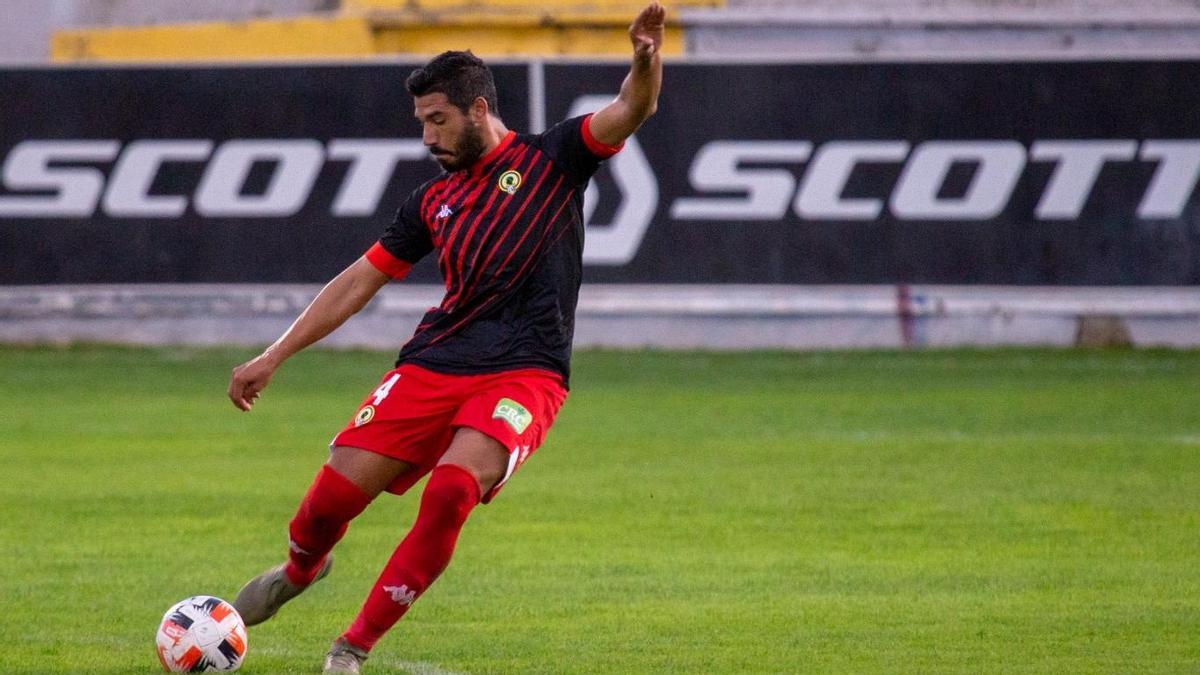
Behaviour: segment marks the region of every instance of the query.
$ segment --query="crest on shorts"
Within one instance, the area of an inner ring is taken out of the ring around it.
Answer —
[[[514,194],[523,182],[522,174],[514,170],[509,170],[500,175],[498,181],[498,188],[502,191],[508,194]]]
[[[355,428],[361,426],[371,421],[375,415],[375,408],[371,405],[367,405],[360,410],[356,415],[354,419]]]
[[[522,434],[533,420],[533,416],[525,407],[513,400],[508,398],[501,398],[493,411],[492,418],[503,420],[513,428],[517,434]]]

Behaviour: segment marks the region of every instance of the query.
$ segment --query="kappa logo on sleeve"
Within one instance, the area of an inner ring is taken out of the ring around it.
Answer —
[[[533,420],[533,416],[525,407],[513,400],[508,398],[501,398],[493,411],[492,418],[497,419],[501,419],[507,423],[519,434],[523,433]]]

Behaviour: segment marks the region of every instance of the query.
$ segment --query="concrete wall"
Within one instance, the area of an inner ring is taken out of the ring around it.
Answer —
[[[708,56],[759,56],[779,58],[871,60],[901,58],[1017,58],[1028,57],[1105,58],[1137,56],[1186,57],[1200,55],[1200,4],[1184,0],[931,0],[916,2],[905,0],[729,0],[727,9],[716,12],[693,12],[688,15],[687,53]]]
[[[579,347],[744,349],[763,348],[798,349],[993,346],[1070,346],[1076,344],[1091,324],[1100,324],[1099,342],[1154,347],[1200,347],[1200,288],[1047,288],[920,286],[902,289],[889,286],[693,286],[584,285],[580,296],[575,344]],[[264,345],[284,331],[320,289],[318,285],[0,286],[0,343],[114,342],[131,344]],[[441,286],[394,284],[387,286],[367,308],[322,343],[327,346],[397,349],[410,335],[424,312],[441,301]]]
[[[68,26],[131,26],[183,22],[217,20],[241,20],[254,18],[294,16],[314,12],[332,11],[338,8],[340,0],[153,0],[58,0],[55,4],[63,7],[67,13],[65,17]]]

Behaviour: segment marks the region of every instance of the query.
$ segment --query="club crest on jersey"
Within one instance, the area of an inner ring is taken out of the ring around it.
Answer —
[[[447,218],[453,214],[452,210],[447,204],[442,204],[436,216],[437,219],[443,219]]]
[[[493,411],[492,418],[497,419],[501,419],[507,423],[519,434],[523,433],[532,421],[534,417],[525,407],[513,400],[508,398],[501,398]]]
[[[367,405],[360,410],[356,415],[354,419],[355,428],[361,426],[371,421],[375,415],[375,408],[371,405]]]
[[[502,191],[511,195],[515,193],[522,183],[523,179],[522,174],[514,170],[509,170],[500,175],[498,181],[498,188]]]

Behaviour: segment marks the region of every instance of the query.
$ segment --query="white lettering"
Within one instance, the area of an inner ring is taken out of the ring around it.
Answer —
[[[324,160],[324,149],[319,142],[309,139],[279,140],[234,140],[224,143],[215,154],[198,187],[195,204],[197,211],[206,217],[235,216],[282,217],[293,215],[301,209],[307,200]],[[267,188],[262,195],[242,195],[242,189],[252,167],[257,162],[273,162],[274,166]]]
[[[116,157],[120,149],[120,142],[113,140],[79,141],[45,141],[27,140],[16,145],[6,159],[2,172],[4,187],[14,191],[54,191],[54,195],[26,196],[0,196],[0,217],[90,217],[94,212],[104,187],[104,174],[96,168],[84,167],[50,167],[51,162],[108,162]]]
[[[891,212],[901,219],[924,220],[982,220],[994,217],[1002,211],[1009,199],[1025,164],[1025,148],[1017,141],[929,141],[917,146],[901,174],[890,201]],[[952,166],[955,162],[970,162],[978,165],[963,197],[945,198],[937,196]]]
[[[1106,161],[1134,160],[1137,150],[1137,142],[1130,140],[1071,140],[1067,141],[1037,141],[1030,147],[1029,158],[1036,161],[1050,160],[1058,161],[1046,189],[1036,207],[1035,214],[1039,219],[1075,219],[1080,215]]]
[[[396,165],[401,160],[420,160],[428,156],[423,142],[417,140],[355,139],[333,139],[328,145],[328,158],[335,160],[351,160],[352,164],[336,196],[331,209],[334,216],[370,216],[374,214],[392,176]]]
[[[1138,217],[1148,219],[1180,217],[1200,177],[1200,141],[1188,140],[1152,140],[1143,142],[1140,157],[1144,160],[1158,160],[1158,166],[1137,210]]]
[[[786,219],[790,205],[797,217],[809,220],[876,220],[883,214],[884,195],[848,198],[844,194],[856,170],[863,164],[906,162],[887,202],[893,216],[905,220],[981,220],[994,217],[1007,207],[1027,161],[1054,162],[1053,171],[1034,208],[1037,219],[1078,219],[1108,162],[1156,162],[1156,168],[1135,212],[1142,219],[1179,218],[1191,202],[1200,178],[1200,139],[1141,141],[1127,139],[1034,141],[1028,151],[1017,141],[929,141],[912,148],[902,140],[830,141],[816,148],[809,141],[711,141],[697,151],[688,176],[696,195],[677,198],[668,210],[675,219],[739,222]],[[196,210],[203,217],[288,217],[305,207],[326,160],[350,162],[329,210],[335,217],[367,217],[377,212],[399,162],[427,160],[423,144],[416,139],[333,139],[326,147],[314,139],[232,140],[213,150],[213,141],[150,139],[130,142],[123,152],[116,140],[55,141],[26,139],[12,148],[0,169],[0,218],[76,218],[93,216],[99,204],[112,217],[175,218],[187,212],[188,194],[150,194],[162,165],[174,162],[208,163],[193,196]],[[607,163],[621,198],[610,223],[593,222],[600,190],[593,182],[585,192],[584,215],[587,232],[584,260],[587,264],[620,265],[632,261],[657,210],[660,187],[637,138],[629,138],[623,151]],[[976,167],[962,195],[940,197],[953,165],[970,162]],[[256,194],[243,194],[255,163],[271,163],[265,188]],[[570,111],[582,114],[609,101],[607,96],[582,96]],[[794,167],[764,165],[809,162],[797,187]],[[114,162],[107,186],[104,168],[86,164]]]
[[[797,215],[814,220],[875,220],[883,210],[883,199],[848,199],[841,196],[856,165],[867,162],[902,162],[909,152],[909,143],[902,141],[831,141],[821,146],[811,161],[802,181],[794,206]]]
[[[212,142],[208,140],[141,140],[128,144],[115,166],[103,202],[104,210],[108,215],[122,217],[177,217],[183,215],[187,207],[187,200],[184,196],[149,195],[149,190],[161,165],[168,161],[202,161],[208,158],[212,150]]]
[[[616,185],[621,194],[621,200],[610,224],[595,223],[592,218],[600,197],[595,181],[590,181],[584,196],[584,220],[586,231],[583,262],[595,265],[623,265],[631,261],[636,253],[657,209],[659,196],[658,184],[648,161],[635,135],[626,139],[624,149],[606,162]],[[615,97],[604,95],[580,96],[573,104],[568,114],[572,117],[596,110],[608,104]]]
[[[752,162],[802,162],[808,159],[813,145],[806,141],[711,141],[701,148],[692,165],[689,176],[692,187],[698,191],[722,191],[743,192],[746,196],[732,197],[688,197],[677,199],[671,209],[671,217],[683,220],[770,220],[783,218],[796,186],[792,172],[786,169],[755,169],[739,168],[740,164]]]

